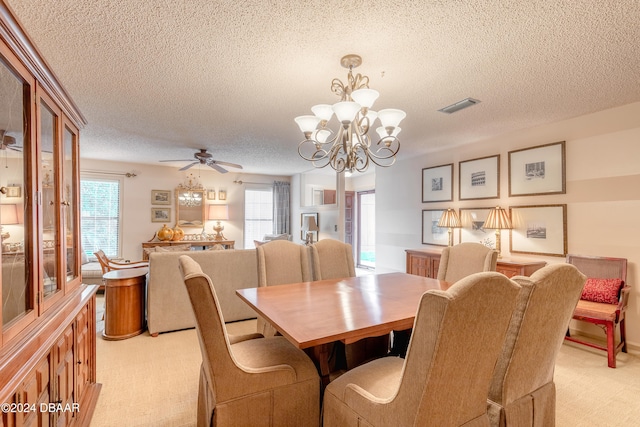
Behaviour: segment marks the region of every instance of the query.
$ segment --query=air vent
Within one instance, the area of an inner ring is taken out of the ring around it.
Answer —
[[[470,98],[465,99],[448,106],[438,110],[439,111],[444,113],[451,114],[468,107],[472,106],[481,102],[481,101],[476,99]]]

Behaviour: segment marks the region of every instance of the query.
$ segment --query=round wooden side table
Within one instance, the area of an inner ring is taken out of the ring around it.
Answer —
[[[145,302],[146,276],[149,268],[142,267],[109,271],[103,275],[105,286],[105,315],[103,338],[109,340],[123,340],[141,334],[145,329]]]

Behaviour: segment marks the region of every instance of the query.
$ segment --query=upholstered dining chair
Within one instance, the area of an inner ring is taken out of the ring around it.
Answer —
[[[368,426],[488,426],[487,405],[486,400],[495,364],[503,342],[520,287],[505,276],[495,272],[477,273],[461,280],[445,291],[431,289],[422,296],[415,319],[413,331],[406,358],[386,357],[369,362],[345,373],[326,386],[324,395],[323,418],[325,427]]]
[[[303,245],[297,244],[287,240],[273,240],[256,247],[258,272],[258,286],[270,286],[303,282],[313,281],[309,252],[309,248]],[[276,335],[277,331],[259,315],[257,317],[257,331],[266,337]]]
[[[449,247],[444,248],[441,254],[437,279],[453,283],[471,274],[487,271],[496,271],[497,258],[498,252],[479,243],[466,242]]]
[[[102,250],[99,250],[94,253],[101,267],[103,274],[113,270],[118,270],[132,268],[148,267],[149,264],[148,261],[122,262],[110,260]]]
[[[311,258],[313,269],[313,281],[351,277],[356,276],[352,245],[333,239],[323,239],[309,246],[311,253]],[[384,356],[389,352],[389,334],[381,336],[366,338],[345,346],[341,343],[336,343],[334,350],[335,359],[339,358],[344,360],[334,360],[333,369],[338,370],[344,368],[351,369],[368,360]]]
[[[517,276],[511,279],[520,284],[521,289],[517,302],[494,374],[489,394],[488,411],[491,425],[496,427],[521,426],[554,426],[556,393],[553,377],[556,358],[586,279],[574,266],[566,264],[553,264],[534,272],[531,277]]]
[[[200,376],[197,422],[197,426],[318,426],[320,421],[320,380],[314,364],[303,351],[294,347],[283,337],[265,338],[258,334],[254,334],[232,338],[227,334],[221,309],[213,286],[209,277],[203,273],[200,265],[187,255],[179,257],[179,264],[194,312],[197,332],[203,359]]]

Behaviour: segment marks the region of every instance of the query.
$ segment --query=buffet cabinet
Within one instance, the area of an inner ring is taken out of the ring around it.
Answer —
[[[406,272],[410,274],[418,275],[431,278],[437,278],[438,270],[441,254],[441,250],[431,249],[406,249]],[[500,258],[497,262],[496,271],[505,275],[510,278],[517,275],[526,276],[530,276],[532,273],[546,265],[546,261],[528,260],[520,259],[522,260]]]
[[[89,425],[101,386],[96,383],[96,356],[95,294],[98,286],[82,284],[81,270],[79,206],[79,131],[86,121],[18,22],[5,0],[0,0],[0,153],[2,157],[2,172],[0,180],[0,291],[2,295],[0,347],[0,426],[49,425]]]

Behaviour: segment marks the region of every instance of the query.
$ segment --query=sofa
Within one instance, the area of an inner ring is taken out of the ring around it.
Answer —
[[[201,265],[203,272],[211,278],[219,300],[225,322],[244,320],[256,317],[256,313],[236,295],[235,291],[239,289],[257,287],[258,283],[257,272],[257,258],[255,249],[240,249],[236,250],[214,250],[163,252],[154,252],[149,254],[149,270],[147,284],[147,324],[150,335],[156,336],[160,333],[195,327],[195,319],[190,300],[181,276],[178,259],[182,255],[188,255]]]

